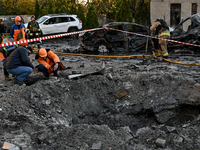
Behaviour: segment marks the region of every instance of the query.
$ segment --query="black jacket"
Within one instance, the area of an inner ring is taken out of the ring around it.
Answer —
[[[12,69],[16,68],[20,66],[27,66],[33,68],[34,68],[34,67],[30,61],[29,57],[28,56],[28,49],[25,47],[20,47],[18,48],[12,52],[8,58],[6,58],[6,69]]]

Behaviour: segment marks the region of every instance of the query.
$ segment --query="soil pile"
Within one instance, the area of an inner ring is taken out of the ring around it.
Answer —
[[[3,71],[0,74],[1,81],[0,86],[1,93],[0,94],[0,144],[1,148],[5,142],[11,143],[24,150],[29,150],[33,149],[42,150],[60,149],[75,150],[121,150],[178,149],[200,149],[200,142],[199,129],[200,117],[199,113],[200,100],[199,67],[170,64],[161,60],[137,58],[121,59],[113,59],[67,56],[59,56],[66,67],[73,67],[59,72],[62,77],[56,78],[52,76],[48,80],[44,80],[41,73],[32,73],[27,80],[36,82],[28,86],[20,86],[4,81]],[[85,74],[101,70],[102,62],[106,62],[106,73],[103,75],[89,75],[83,78],[71,79],[66,78],[69,74],[80,73]],[[186,56],[178,58],[170,58],[185,62],[199,63],[198,58]],[[115,94],[122,89],[128,93],[123,98],[117,98]],[[37,61],[33,61],[33,65],[37,65]]]

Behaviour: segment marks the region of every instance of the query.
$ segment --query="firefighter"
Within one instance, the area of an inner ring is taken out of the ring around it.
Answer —
[[[11,28],[10,33],[11,37],[15,40],[13,41],[26,40],[25,37],[25,28],[24,24],[21,23],[21,18],[20,16],[16,16],[15,19],[15,23]],[[28,45],[28,43],[24,43],[21,45],[26,46]]]
[[[38,67],[38,71],[41,71],[42,72],[44,76],[49,78],[49,74],[54,73],[52,74],[55,74],[53,75],[58,77],[58,70],[65,68],[65,66],[60,62],[59,57],[55,54],[49,49],[47,49],[41,48],[37,53],[35,57],[35,58],[38,62],[39,63]]]
[[[154,23],[150,28],[151,32],[151,36],[153,36],[153,31],[156,30],[155,32],[156,36],[157,34],[159,38],[168,39],[170,38],[170,35],[169,28],[167,24],[164,20],[157,18],[159,19],[156,19]],[[168,57],[167,45],[168,43],[167,41],[159,39],[159,43],[160,47],[161,50],[158,52],[158,56],[167,57]]]
[[[28,24],[27,28],[28,38],[31,39],[38,38],[41,33],[41,28],[40,30],[39,25],[35,20],[35,16],[31,16],[31,20]],[[37,47],[40,48],[40,41],[37,41]],[[33,41],[32,43],[32,47],[34,47],[35,46]]]

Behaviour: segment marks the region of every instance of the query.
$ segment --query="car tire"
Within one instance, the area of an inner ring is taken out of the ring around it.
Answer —
[[[80,34],[76,34],[68,36],[73,39],[78,39],[79,35]],[[69,30],[69,33],[75,32],[79,31],[75,28],[73,28]]]

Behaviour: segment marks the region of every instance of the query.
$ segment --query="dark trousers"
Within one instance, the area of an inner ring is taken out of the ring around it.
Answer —
[[[9,77],[9,73],[8,73],[6,68],[4,68],[4,73],[5,77]]]
[[[48,70],[41,64],[38,65],[38,70],[42,72],[45,77],[48,77],[49,75]],[[57,71],[59,70],[61,66],[59,62],[58,65],[58,69],[52,73],[54,73],[54,75],[57,75]],[[53,67],[55,64],[54,62],[54,64]]]
[[[39,35],[36,35],[36,32],[31,32],[29,35],[28,39],[40,38],[39,37]],[[36,41],[37,45],[41,44],[40,43],[40,41]],[[31,44],[34,44],[36,42],[31,42]],[[31,35],[32,33],[32,37]],[[38,34],[39,34],[39,33],[38,32]]]

